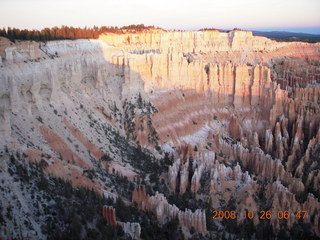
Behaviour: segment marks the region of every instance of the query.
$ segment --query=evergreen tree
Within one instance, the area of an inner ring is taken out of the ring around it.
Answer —
[[[101,34],[110,32],[111,33],[122,33],[126,31],[137,32],[145,30],[151,28],[155,28],[152,26],[145,26],[142,24],[138,24],[140,25],[135,25],[125,26],[121,28],[115,27],[109,27],[103,26],[101,27],[95,26],[92,28],[84,27],[86,28],[77,28],[65,26],[49,28],[45,28],[40,31],[36,30],[32,30],[12,28],[8,27],[7,32],[4,27],[0,32],[0,36],[6,37],[13,41],[17,39],[23,40],[46,41],[64,39],[92,38],[94,39],[98,38]]]

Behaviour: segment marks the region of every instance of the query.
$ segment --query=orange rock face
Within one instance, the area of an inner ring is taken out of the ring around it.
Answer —
[[[83,168],[89,168],[89,165],[86,163],[81,159],[71,150],[68,147],[64,140],[56,134],[49,128],[43,125],[41,127],[40,125],[40,130],[43,136],[47,141],[50,147],[57,153],[61,155],[62,159],[75,165],[79,166]]]
[[[81,132],[66,119],[64,119],[64,121],[65,125],[69,128],[70,132],[91,152],[97,160],[100,160],[101,158],[104,154],[102,151],[89,141],[86,138]]]
[[[107,206],[103,206],[102,213],[102,215],[108,224],[114,227],[117,225],[116,214],[116,212],[114,208],[112,207]]]

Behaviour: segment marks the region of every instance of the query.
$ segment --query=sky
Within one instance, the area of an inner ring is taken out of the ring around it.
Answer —
[[[141,24],[158,26],[167,29],[196,30],[202,28],[232,29],[235,28],[261,30],[283,30],[297,32],[302,32],[320,34],[320,0],[217,0],[99,0],[0,0],[0,27],[11,27],[33,29],[41,29],[45,27],[51,27],[64,25],[78,27],[91,26],[121,26],[133,24]]]

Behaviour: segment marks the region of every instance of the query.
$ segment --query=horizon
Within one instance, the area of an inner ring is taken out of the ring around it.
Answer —
[[[7,27],[23,29],[32,29],[39,30],[46,27],[51,28],[55,26],[91,27],[94,26],[116,26],[120,27],[135,24],[153,25],[167,30],[176,29],[189,31],[204,28],[231,29],[238,28],[246,30],[299,32],[303,33],[320,34],[320,15],[317,13],[320,8],[320,2],[316,0],[285,0],[280,2],[275,0],[271,0],[267,3],[263,1],[245,0],[240,2],[233,0],[226,0],[223,2],[215,2],[207,0],[200,0],[196,2],[190,0],[184,1],[180,0],[176,1],[163,0],[162,2],[156,1],[152,2],[144,0],[136,0],[132,1],[120,0],[117,1],[113,0],[106,1],[100,0],[95,0],[90,2],[83,0],[76,1],[72,0],[41,1],[37,0],[1,0],[2,13],[0,16],[0,28]]]
[[[320,27],[315,27],[313,28],[254,28],[248,29],[244,28],[239,30],[247,31],[274,32],[280,32],[297,33],[306,34],[319,35],[320,37]],[[95,26],[100,27],[104,26],[109,27],[116,27],[120,28],[122,27],[129,26],[130,25],[116,26],[110,26],[104,25],[96,26],[98,25],[80,27],[76,26],[72,26],[64,24],[60,26],[54,26],[39,28],[21,28],[13,26],[0,27],[0,29],[1,29],[5,28],[6,30],[9,28],[13,29],[15,28],[21,30],[36,30],[40,31],[46,28],[52,28],[57,27],[59,28],[63,26],[70,27],[78,28],[82,28],[86,27],[88,28],[92,28]],[[153,26],[153,27],[162,29],[168,31],[200,31],[201,29],[210,28],[223,31],[230,31],[236,28],[228,29],[224,29],[212,27],[205,27],[197,29],[168,29],[162,28],[158,26],[152,25],[148,25],[144,24],[142,25],[149,26]],[[129,24],[132,25],[137,25],[135,24]]]

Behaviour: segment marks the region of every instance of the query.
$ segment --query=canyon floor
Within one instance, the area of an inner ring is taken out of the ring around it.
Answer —
[[[264,37],[255,36],[249,31],[234,30],[229,32],[209,31],[185,32],[148,32],[144,33],[102,34],[98,40],[79,39],[42,42],[24,41],[11,42],[5,38],[0,39],[0,239],[241,239],[320,239],[320,43],[277,42]]]

